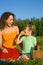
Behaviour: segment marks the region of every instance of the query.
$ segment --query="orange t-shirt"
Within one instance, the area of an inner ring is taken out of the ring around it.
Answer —
[[[13,45],[14,39],[16,38],[17,34],[16,32],[12,32],[10,33],[3,33],[3,37],[4,41],[3,42],[3,46],[7,48],[15,48],[16,46],[17,45]]]

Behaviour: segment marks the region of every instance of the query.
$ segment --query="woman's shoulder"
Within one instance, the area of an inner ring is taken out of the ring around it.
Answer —
[[[14,29],[19,29],[18,26],[13,26]]]
[[[17,35],[19,34],[19,30],[18,26],[13,26],[14,30],[16,31]]]
[[[18,26],[13,26],[14,28],[18,28]]]

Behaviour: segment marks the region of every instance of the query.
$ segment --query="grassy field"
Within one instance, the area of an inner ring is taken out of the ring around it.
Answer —
[[[39,36],[38,38],[37,36],[37,43],[40,47],[40,48],[43,52],[43,36]]]
[[[29,60],[26,62],[18,61],[12,62],[6,63],[8,62],[0,62],[0,65],[43,65],[43,60]],[[39,36],[38,38],[37,36],[37,43],[40,47],[40,51],[41,49],[43,52],[43,36]],[[21,52],[20,48],[19,49]],[[19,47],[19,46],[18,45],[18,47]]]
[[[43,60],[34,60],[36,61],[32,60],[30,60],[26,62],[19,61],[13,62],[6,63],[8,62],[0,62],[0,65],[43,65]]]

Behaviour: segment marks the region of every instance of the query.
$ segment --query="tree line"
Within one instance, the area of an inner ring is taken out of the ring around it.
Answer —
[[[17,25],[19,27],[20,31],[24,29],[24,27],[28,24],[32,24],[36,26],[36,31],[35,32],[36,36],[43,36],[43,17],[40,18],[42,19],[36,19],[34,16],[34,18],[22,20],[21,19],[15,20],[14,25]]]

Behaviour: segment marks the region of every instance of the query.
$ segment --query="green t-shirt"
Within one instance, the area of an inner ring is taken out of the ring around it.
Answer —
[[[32,36],[25,36],[21,37],[21,40],[23,44],[23,49],[22,53],[31,53],[34,49],[34,45],[36,45],[36,37]]]

